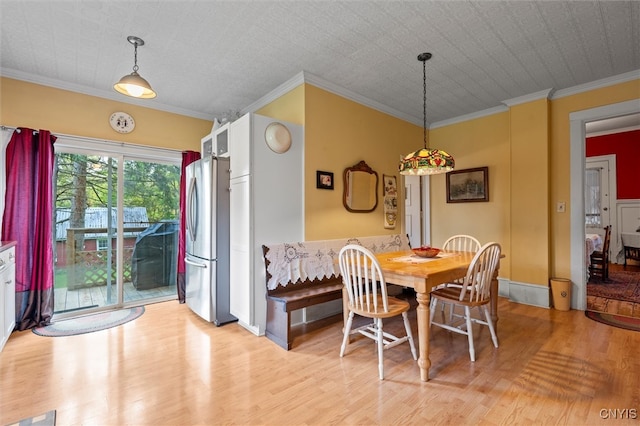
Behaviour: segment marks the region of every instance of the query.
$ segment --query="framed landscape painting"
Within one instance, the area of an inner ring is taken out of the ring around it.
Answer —
[[[465,169],[446,173],[446,191],[447,203],[474,202],[484,202],[489,201],[488,174],[488,167],[478,167],[480,168]]]

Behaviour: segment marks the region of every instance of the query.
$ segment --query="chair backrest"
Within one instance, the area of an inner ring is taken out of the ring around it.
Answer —
[[[481,302],[490,298],[490,284],[498,265],[501,253],[501,247],[498,243],[490,242],[480,248],[475,255],[470,264],[463,283],[463,288],[460,294],[459,300],[462,301],[466,299],[471,302]]]
[[[375,313],[388,312],[387,290],[385,280],[377,260],[371,251],[357,244],[350,244],[343,247],[339,253],[339,263],[342,279],[348,293],[349,305],[354,308],[363,311]]]
[[[611,227],[610,225],[605,227],[604,226],[605,234],[602,251],[603,255],[603,257],[607,262],[608,260],[608,256],[610,241]]]
[[[476,252],[480,249],[481,245],[479,241],[475,238],[471,236],[467,235],[455,235],[448,238],[443,245],[442,249],[446,251],[461,251]]]

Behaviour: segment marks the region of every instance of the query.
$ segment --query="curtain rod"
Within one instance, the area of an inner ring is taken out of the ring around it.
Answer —
[[[182,152],[182,150],[167,148],[153,147],[145,145],[141,145],[133,143],[128,143],[117,141],[111,141],[106,139],[102,139],[80,136],[64,134],[54,133],[50,133],[59,138],[65,138],[82,142],[83,141],[91,141],[96,142],[105,143],[118,146],[130,146],[143,149],[154,149],[177,152]],[[15,127],[11,126],[0,125],[0,130],[9,131],[14,130],[20,133],[20,129]],[[35,130],[33,132],[34,135],[39,133],[39,131]]]
[[[21,133],[21,129],[19,128],[14,127],[10,126],[6,126],[2,125],[0,128],[1,130],[10,131],[16,131],[17,133]],[[35,130],[33,130],[33,135],[35,135],[39,133],[39,131]]]

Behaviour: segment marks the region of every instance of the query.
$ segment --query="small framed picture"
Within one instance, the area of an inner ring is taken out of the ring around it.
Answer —
[[[317,171],[317,189],[326,189],[333,190],[334,186],[333,173],[325,171]]]

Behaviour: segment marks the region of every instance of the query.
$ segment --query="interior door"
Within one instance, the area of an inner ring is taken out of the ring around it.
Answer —
[[[420,222],[421,212],[420,185],[421,176],[412,176],[408,175],[404,176],[405,188],[405,231],[408,235],[411,247],[419,247],[422,241],[421,234],[421,220]]]
[[[604,226],[611,226],[611,207],[612,203],[610,191],[610,171],[609,162],[605,160],[596,160],[587,158],[585,170],[585,225],[586,233],[595,233],[600,234],[604,239]]]

